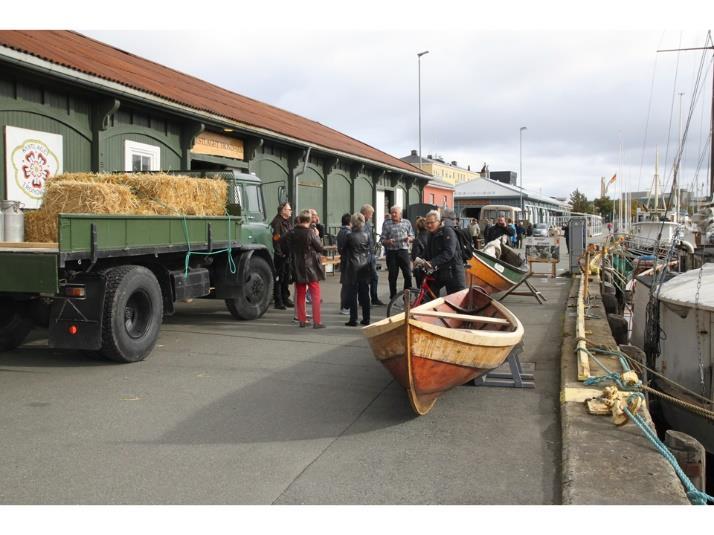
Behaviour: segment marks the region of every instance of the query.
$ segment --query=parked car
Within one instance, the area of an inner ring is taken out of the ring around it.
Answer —
[[[549,227],[548,224],[544,223],[538,223],[534,225],[533,230],[533,234],[531,234],[535,237],[548,237],[549,233],[548,232]]]

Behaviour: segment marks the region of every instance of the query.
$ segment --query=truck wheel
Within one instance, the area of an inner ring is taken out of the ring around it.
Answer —
[[[269,306],[273,290],[273,274],[269,264],[264,259],[257,256],[252,256],[247,267],[243,282],[236,298],[224,300],[228,309],[235,319],[242,320],[252,320],[261,317]]]
[[[102,346],[100,352],[105,358],[122,363],[138,362],[146,358],[152,350],[157,340],[163,313],[163,304],[161,291],[158,281],[151,271],[141,266],[126,265],[110,269],[105,272],[106,286],[102,330]]]
[[[33,325],[32,319],[28,316],[25,302],[16,301],[10,297],[4,297],[0,296],[0,351],[10,350],[15,348],[23,342],[32,329]]]

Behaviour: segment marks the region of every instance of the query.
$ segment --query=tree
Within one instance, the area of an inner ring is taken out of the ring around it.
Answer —
[[[609,220],[613,210],[614,201],[607,196],[604,196],[600,198],[593,201],[593,205],[596,210],[605,220]]]
[[[579,188],[570,194],[570,203],[572,207],[572,212],[587,213],[592,213],[593,209],[592,203],[588,201],[586,196],[579,192]]]

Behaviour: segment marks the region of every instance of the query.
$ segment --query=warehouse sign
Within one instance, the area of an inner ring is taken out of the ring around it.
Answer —
[[[226,136],[211,132],[203,132],[197,136],[194,144],[191,150],[194,154],[200,154],[240,159],[244,159],[244,149],[242,140]]]
[[[63,172],[63,139],[61,135],[7,126],[5,130],[6,168],[6,196],[7,200],[20,201],[26,208],[39,208],[44,191],[47,179]]]

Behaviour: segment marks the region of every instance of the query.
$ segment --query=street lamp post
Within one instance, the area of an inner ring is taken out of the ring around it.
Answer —
[[[523,188],[522,184],[523,180],[522,161],[522,134],[525,129],[526,131],[528,127],[522,126],[519,132],[519,153],[520,151],[519,160],[519,165],[520,169],[519,172],[520,194],[520,206],[523,218],[524,211],[523,196]]]
[[[418,118],[419,140],[419,168],[422,169],[422,160],[421,137],[421,70],[420,65],[421,57],[429,53],[429,50],[417,53],[418,59]]]

